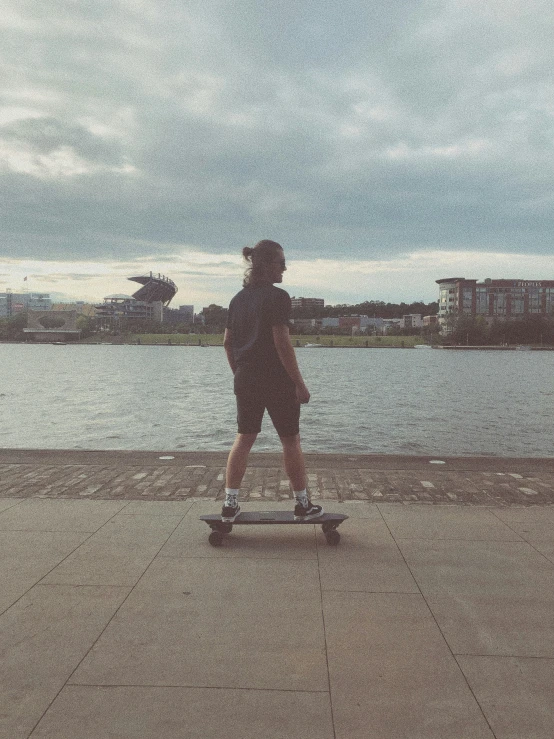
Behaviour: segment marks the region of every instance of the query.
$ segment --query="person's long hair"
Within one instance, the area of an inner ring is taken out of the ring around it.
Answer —
[[[245,247],[242,251],[243,256],[248,265],[244,275],[243,287],[253,286],[267,282],[267,268],[279,253],[282,248],[278,243],[270,240],[261,240],[253,247]]]

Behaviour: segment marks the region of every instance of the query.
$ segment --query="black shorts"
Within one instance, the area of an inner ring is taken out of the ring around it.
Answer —
[[[277,432],[280,437],[296,436],[299,432],[300,404],[297,399],[295,386],[286,386],[281,388],[273,388],[269,390],[259,390],[236,393],[238,432],[242,434],[253,434],[261,432],[262,419],[266,408]]]

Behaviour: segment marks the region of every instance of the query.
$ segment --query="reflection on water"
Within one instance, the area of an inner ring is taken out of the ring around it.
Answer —
[[[455,455],[554,456],[554,435],[552,419],[554,407],[554,352],[467,352],[395,350],[304,349],[296,353],[313,400],[302,411],[301,428],[304,450],[314,452]],[[2,447],[37,448],[181,450],[228,450],[236,431],[235,408],[231,374],[222,348],[147,346],[26,345],[0,344],[0,443]],[[279,450],[279,442],[267,417],[255,447],[256,451]]]

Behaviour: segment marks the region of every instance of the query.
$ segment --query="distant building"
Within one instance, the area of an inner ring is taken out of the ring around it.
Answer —
[[[489,323],[495,320],[522,318],[529,315],[554,315],[554,280],[514,280],[486,278],[482,283],[475,279],[466,279],[462,277],[442,278],[436,281],[439,286],[439,323],[444,327],[450,319],[463,315],[472,316],[482,316]]]
[[[438,323],[438,316],[436,315],[429,315],[423,317],[423,324],[424,326],[428,326],[437,325]]]
[[[392,328],[400,327],[400,323],[401,319],[397,318],[391,318],[389,319],[383,319],[383,333],[385,334]]]
[[[194,321],[194,305],[183,305],[176,309],[172,309],[164,306],[163,313],[164,317],[163,319],[165,323],[175,323],[192,324]]]
[[[121,294],[115,294],[104,297],[104,303],[95,306],[96,313],[101,329],[107,330],[113,327],[114,323],[122,319],[147,320],[163,322],[163,305],[161,301],[150,303],[143,301],[137,300],[132,296]]]
[[[15,293],[8,291],[0,294],[0,317],[8,318],[23,312],[30,310],[50,310],[52,307],[52,302],[49,294],[37,293]]]
[[[305,308],[323,308],[325,304],[324,299],[314,298],[307,298],[301,297],[297,298],[293,296],[291,299],[292,309]]]
[[[148,303],[161,302],[164,306],[168,306],[178,289],[174,282],[169,278],[159,273],[156,275],[151,272],[148,274],[127,278],[144,286],[134,293],[133,297],[139,301]]]
[[[320,324],[322,328],[340,328],[357,329],[361,331],[371,332],[373,330],[381,331],[384,326],[384,319],[377,317],[371,317],[364,315],[348,315],[350,316],[330,317],[325,317],[320,320]]]
[[[183,322],[188,323],[194,323],[194,305],[181,305],[178,310],[182,318]]]
[[[360,316],[339,316],[339,328],[360,328],[361,318]]]
[[[421,314],[407,314],[402,316],[399,325],[401,329],[405,329],[420,328],[424,325],[423,320]]]
[[[42,342],[64,342],[69,340],[74,341],[79,338],[81,332],[76,326],[77,315],[77,311],[56,311],[50,309],[46,310],[28,310],[27,317],[27,327],[22,330],[31,340]]]
[[[164,275],[151,273],[128,278],[131,281],[137,282],[143,286],[131,296],[124,294],[115,294],[105,297],[103,303],[95,306],[96,316],[99,320],[101,329],[107,330],[111,328],[121,319],[140,320],[150,320],[162,323],[164,318],[164,307],[167,307],[177,291],[177,287],[174,282]]]
[[[297,319],[291,319],[290,323],[296,328],[309,329],[316,329],[322,323],[316,319],[305,319],[301,318],[301,319],[295,318]]]
[[[76,311],[77,315],[81,315],[89,317],[95,317],[96,313],[94,304],[87,303],[83,301],[76,301],[72,303],[56,303],[52,305],[52,310],[61,311]]]
[[[360,316],[360,329],[371,329],[382,330],[384,323],[384,318],[376,317]]]

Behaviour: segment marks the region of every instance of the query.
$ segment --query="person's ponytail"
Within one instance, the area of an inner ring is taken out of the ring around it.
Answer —
[[[243,287],[251,286],[267,280],[266,274],[266,267],[275,257],[281,251],[282,247],[276,242],[269,240],[262,240],[253,247],[244,247],[242,251],[243,256],[248,265],[244,276]]]

